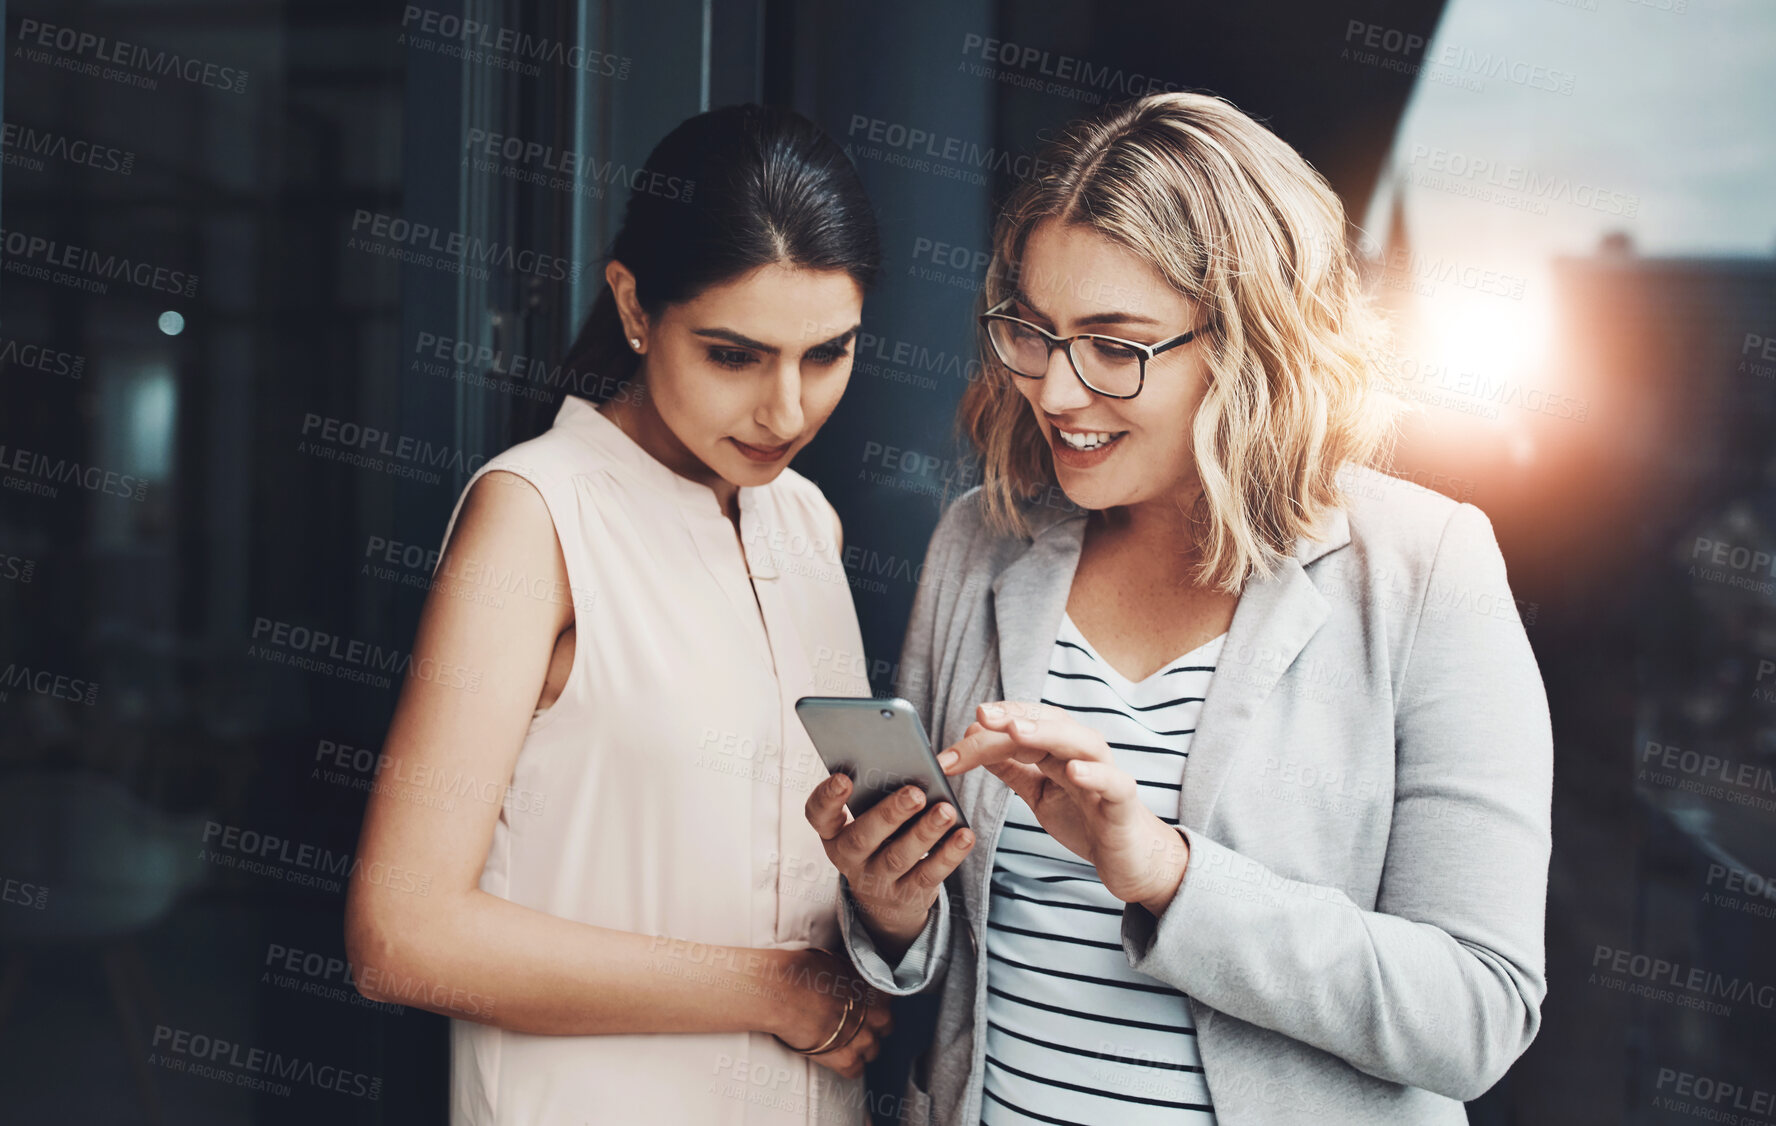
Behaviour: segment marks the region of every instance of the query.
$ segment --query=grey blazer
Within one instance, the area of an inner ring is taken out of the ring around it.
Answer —
[[[1191,854],[1182,884],[1158,920],[1137,904],[1124,909],[1121,936],[1129,966],[1188,995],[1207,1083],[1222,1126],[1466,1123],[1462,1103],[1486,1091],[1534,1039],[1545,992],[1543,933],[1550,842],[1552,743],[1545,693],[1489,522],[1481,510],[1377,472],[1345,470],[1347,502],[1268,579],[1250,581],[1241,595],[1193,737],[1178,814]],[[1082,510],[1030,506],[1033,539],[996,535],[984,526],[976,488],[949,506],[932,537],[904,644],[896,690],[914,704],[938,749],[960,738],[983,700],[1038,700],[1082,545]],[[924,931],[895,967],[883,962],[844,888],[840,922],[849,954],[875,986],[896,995],[943,989],[933,1045],[913,1066],[900,1118],[907,1124],[973,1125],[981,1119],[987,969],[985,929],[991,868],[1010,788],[980,768],[961,778],[957,796],[979,842],[936,900]]]

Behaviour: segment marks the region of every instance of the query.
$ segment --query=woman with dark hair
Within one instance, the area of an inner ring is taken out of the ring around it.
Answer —
[[[673,129],[646,161],[652,176],[632,193],[595,306],[567,361],[616,390],[600,405],[569,395],[548,431],[489,460],[471,479],[453,512],[366,817],[348,903],[347,944],[357,986],[367,997],[428,1008],[452,1019],[451,1119],[455,1124],[565,1122],[862,1123],[861,1072],[891,1025],[886,1002],[837,955],[836,874],[800,810],[825,773],[790,709],[801,694],[867,694],[836,513],[815,486],[786,466],[831,414],[847,384],[863,298],[880,265],[876,222],[855,171],[834,141],[793,111],[742,105],[701,114]]]

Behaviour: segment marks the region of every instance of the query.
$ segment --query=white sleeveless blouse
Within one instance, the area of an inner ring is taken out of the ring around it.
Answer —
[[[839,550],[838,518],[817,487],[787,467],[769,486],[740,488],[741,540],[710,489],[671,472],[584,399],[569,395],[550,430],[487,461],[474,475],[502,469],[529,480],[547,502],[565,559],[576,617],[575,656],[560,698],[533,717],[510,782],[519,797],[501,811],[479,886],[482,890],[548,913],[600,926],[687,941],[660,945],[654,972],[696,979],[710,971],[708,946],[837,949],[837,877],[803,811],[807,793],[827,775],[792,710],[802,695],[869,695],[859,629]],[[844,1080],[761,1033],[564,1036],[528,1035],[452,1020],[451,1121],[459,1126],[499,1123],[690,1123],[747,1126],[867,1122],[861,1080]]]

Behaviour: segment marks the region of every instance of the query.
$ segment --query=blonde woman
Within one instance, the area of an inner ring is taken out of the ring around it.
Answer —
[[[1045,176],[1020,188],[999,220],[984,325],[990,373],[965,396],[961,420],[984,461],[982,484],[949,506],[934,534],[902,654],[900,691],[918,707],[977,839],[913,789],[850,820],[843,777],[812,793],[807,812],[842,875],[846,943],[865,976],[890,993],[943,989],[933,1046],[912,1068],[906,1123],[1455,1123],[1532,1041],[1545,991],[1542,934],[1550,841],[1551,735],[1544,690],[1520,621],[1481,609],[1512,605],[1491,524],[1479,510],[1364,468],[1381,455],[1396,402],[1371,359],[1379,339],[1345,251],[1343,209],[1321,177],[1286,144],[1221,99],[1177,92],[1114,107],[1056,142]],[[1045,503],[1056,483],[1076,508]]]

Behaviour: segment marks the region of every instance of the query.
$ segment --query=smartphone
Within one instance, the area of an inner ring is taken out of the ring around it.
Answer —
[[[918,785],[927,795],[927,809],[943,801],[955,808],[957,821],[952,829],[966,826],[961,806],[934,755],[916,710],[902,698],[820,697],[809,696],[797,700],[795,710],[829,772],[850,775],[855,788],[846,803],[855,817],[907,784]]]

